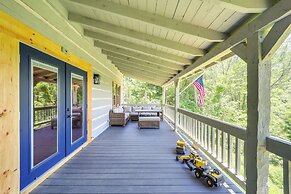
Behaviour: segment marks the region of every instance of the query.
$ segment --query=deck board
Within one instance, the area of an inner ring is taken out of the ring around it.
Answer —
[[[188,193],[242,193],[230,180],[226,179],[226,184],[217,188],[209,188],[205,185],[205,181],[196,179],[194,173],[189,171],[187,167],[179,162],[175,161],[175,142],[179,138],[176,133],[172,131],[170,127],[166,122],[161,122],[161,129],[144,129],[138,130],[136,122],[129,122],[126,127],[111,127],[104,132],[85,148],[53,174],[40,185],[32,191],[33,194],[42,193],[115,193]]]

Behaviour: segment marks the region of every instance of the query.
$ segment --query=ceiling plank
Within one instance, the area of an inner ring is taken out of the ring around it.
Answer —
[[[144,33],[135,31],[125,28],[96,20],[72,13],[68,13],[68,19],[73,22],[74,22],[87,26],[102,30],[104,31],[113,33],[128,37],[139,41],[142,41],[160,46],[190,55],[196,56],[200,56],[204,55],[205,52],[201,49],[185,45],[178,42],[169,40],[154,36]]]
[[[88,30],[84,30],[84,35],[86,36],[102,42],[106,43],[127,49],[140,52],[145,54],[164,59],[178,63],[183,64],[191,64],[191,59],[189,59],[172,54],[162,51],[153,49],[148,47],[126,41],[116,38],[99,33],[90,31]],[[202,56],[202,54],[200,55],[195,55],[198,56]]]
[[[242,13],[261,13],[265,11],[267,9],[273,6],[277,1],[278,0],[213,0],[213,3],[222,7],[236,11]],[[208,0],[204,0],[204,1],[209,2]]]
[[[159,60],[146,56],[130,52],[125,50],[126,51],[120,50],[116,51],[112,51],[108,49],[104,50],[103,48],[102,52],[107,55],[113,56],[117,56],[121,55],[126,56],[132,58],[138,59],[140,61],[149,62],[157,65],[162,67],[166,67],[175,70],[179,70],[183,69],[183,66],[173,63],[163,61]]]
[[[117,67],[123,67],[131,69],[135,69],[147,72],[156,74],[166,77],[171,78],[169,77],[173,77],[173,75],[171,74],[158,71],[149,69],[150,68],[139,67],[141,66],[135,66],[129,65],[125,63],[113,62],[113,64]]]
[[[225,34],[209,29],[199,26],[192,25],[171,19],[163,16],[152,14],[142,10],[136,9],[130,7],[117,4],[104,0],[93,1],[89,0],[70,0],[73,2],[84,7],[88,8],[88,7],[96,9],[99,11],[101,10],[106,12],[127,18],[143,22],[157,26],[178,32],[180,32],[191,36],[198,37],[206,41],[213,42],[221,42],[226,38]]]
[[[139,53],[122,48],[113,46],[105,43],[99,42],[96,41],[94,44],[95,46],[100,48],[104,50],[113,52],[128,56],[146,61],[163,65],[171,66],[171,67],[179,69],[179,68],[183,67],[184,64],[179,64],[175,63],[165,60],[159,58],[155,58],[151,56],[145,55],[141,53]]]
[[[190,73],[202,67],[210,64],[216,60],[224,56],[230,52],[230,49],[243,41],[254,33],[288,16],[291,14],[291,7],[290,0],[281,0],[275,5],[267,10],[259,16],[257,17],[251,22],[243,26],[232,35],[228,39],[223,42],[218,44],[212,49],[204,56],[197,59],[193,64],[189,66],[178,74],[173,78],[163,85],[169,85],[174,81],[178,79],[186,76]]]
[[[133,67],[140,67],[150,69],[154,71],[166,73],[170,74],[174,75],[172,74],[176,74],[178,73],[177,71],[162,67],[147,63],[145,64],[136,63],[126,60],[125,60],[118,58],[110,56],[107,57],[107,58],[114,63],[118,63],[125,64],[129,65]]]

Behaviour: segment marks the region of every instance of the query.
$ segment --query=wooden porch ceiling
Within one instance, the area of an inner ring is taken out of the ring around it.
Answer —
[[[95,47],[101,48],[103,52],[114,65],[125,75],[138,77],[137,73],[141,70],[154,72],[155,67],[160,68],[165,74],[167,70],[174,70],[166,75],[169,79],[157,78],[161,86],[181,71],[198,60],[214,48],[216,44],[224,41],[231,36],[233,32],[255,13],[261,13],[276,3],[276,0],[240,0],[236,1],[218,0],[209,1],[207,0],[174,0],[170,1],[152,0],[149,1],[139,0],[59,0],[67,10],[69,22],[73,25],[83,29],[83,35],[89,40],[93,42]],[[112,59],[112,57],[123,60],[122,63]],[[143,78],[147,81],[152,81],[151,79]]]

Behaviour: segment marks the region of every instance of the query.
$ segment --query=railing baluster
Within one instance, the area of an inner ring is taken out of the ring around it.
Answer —
[[[208,150],[208,125],[204,124],[204,145],[206,150]]]
[[[214,129],[215,128],[211,127],[211,154],[213,155],[215,151],[214,150],[214,139],[215,139],[214,135],[215,135]]]
[[[219,162],[220,160],[220,134],[218,133],[220,133],[218,129],[216,129],[216,157]]]
[[[236,138],[235,151],[235,173],[238,175],[240,175],[241,161],[241,144],[240,139]]]
[[[189,137],[190,136],[191,136],[189,122],[189,117],[187,115],[186,120],[186,124]]]
[[[190,118],[191,132],[191,138],[194,139],[193,134],[193,119],[189,117]]]
[[[243,151],[244,155],[244,162],[243,166],[244,170],[244,180],[246,180],[246,155],[247,157],[246,152],[246,144],[244,141],[244,147]]]
[[[204,147],[204,123],[201,122],[201,146]]]
[[[210,147],[211,131],[210,132],[211,128],[208,124],[207,126],[207,138],[208,136],[207,150],[210,151],[211,150]]]
[[[291,162],[284,158],[283,159],[283,184],[284,194],[290,194],[291,190],[290,185],[291,187]]]
[[[222,132],[222,144],[221,149],[222,147],[221,151],[222,149],[222,163],[225,163],[226,159],[226,152],[225,145],[226,147],[225,141],[226,137],[224,132]]]
[[[241,158],[240,159],[241,151],[241,146],[240,139],[236,137],[235,140],[235,174],[240,175],[240,171],[241,161],[240,162]]]
[[[198,122],[199,121],[195,120],[195,138],[198,143]]]
[[[233,146],[232,137],[229,133],[228,135],[228,168],[230,168],[231,170],[232,166],[232,162],[233,156],[232,158],[233,152]]]
[[[198,143],[201,144],[201,123],[202,122],[198,121]]]

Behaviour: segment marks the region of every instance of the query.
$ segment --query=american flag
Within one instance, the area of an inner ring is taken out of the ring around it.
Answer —
[[[204,104],[204,99],[205,93],[203,83],[203,75],[202,75],[194,82],[193,83],[193,84],[199,91],[200,92],[199,103],[201,106]]]

